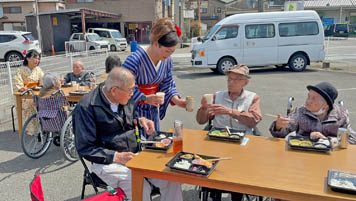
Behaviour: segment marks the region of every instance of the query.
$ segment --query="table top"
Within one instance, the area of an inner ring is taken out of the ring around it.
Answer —
[[[232,160],[220,161],[215,170],[208,178],[189,175],[172,171],[164,165],[173,157],[171,150],[167,153],[163,153],[144,151],[126,164],[130,169],[142,171],[144,175],[151,175],[152,177],[197,185],[204,183],[205,186],[212,187],[221,187],[221,189],[244,192],[245,193],[293,200],[356,200],[356,195],[352,195],[339,193],[333,191],[327,187],[327,171],[333,169],[338,170],[356,172],[356,146],[351,146],[347,149],[336,149],[329,153],[323,153],[307,151],[298,151],[290,149],[285,143],[284,139],[270,138],[259,136],[246,136],[249,140],[246,146],[242,146],[238,143],[209,140],[206,135],[207,131],[184,129],[183,151],[205,155],[223,157],[232,157]]]

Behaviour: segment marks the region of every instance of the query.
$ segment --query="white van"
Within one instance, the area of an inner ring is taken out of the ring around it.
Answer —
[[[86,33],[84,36],[83,33],[73,33],[70,38],[69,45],[69,50],[72,52],[84,51],[91,50],[101,50],[108,49],[108,42],[103,40],[102,39],[100,36],[94,33]]]
[[[109,43],[110,51],[115,51],[120,50],[125,51],[128,45],[127,46],[127,42],[126,38],[123,38],[121,34],[118,30],[113,29],[99,28],[89,28],[88,31],[90,33],[95,33],[99,35],[104,40],[108,41]]]
[[[236,14],[223,19],[214,26],[206,35],[199,39],[201,42],[193,44],[192,51],[192,63],[193,67],[211,68],[212,70],[222,74],[226,70],[237,64],[244,64],[248,66],[257,66],[276,65],[276,67],[283,67],[288,65],[291,70],[299,72],[305,70],[306,66],[313,62],[318,62],[323,61],[325,57],[324,34],[322,23],[318,15],[315,11],[291,11],[289,12],[272,12],[241,14]]]

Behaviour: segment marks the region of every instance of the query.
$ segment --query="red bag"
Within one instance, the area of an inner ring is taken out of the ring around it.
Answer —
[[[111,195],[110,192],[105,192],[101,194],[95,196],[87,199],[83,201],[123,201],[126,196],[124,192],[123,192],[121,188],[117,188],[115,189],[117,193],[115,195]]]

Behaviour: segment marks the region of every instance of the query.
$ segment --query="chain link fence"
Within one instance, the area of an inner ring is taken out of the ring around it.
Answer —
[[[64,54],[64,55],[46,57],[42,57],[39,66],[43,71],[44,73],[48,72],[56,74],[59,77],[64,77],[67,73],[72,72],[72,63],[78,60],[84,63],[84,71],[92,72],[97,76],[105,72],[105,60],[108,55],[108,51],[95,50],[93,51],[87,51]],[[12,118],[11,111],[15,104],[15,98],[13,94],[14,89],[13,85],[14,77],[17,71],[22,65],[23,61],[18,61],[14,62],[4,62],[0,63],[0,95],[1,93],[0,102],[0,132],[7,130],[12,130]],[[16,119],[16,111],[17,110],[13,109],[14,114],[14,118]],[[15,119],[15,124],[18,122]],[[24,118],[23,122],[26,120]]]

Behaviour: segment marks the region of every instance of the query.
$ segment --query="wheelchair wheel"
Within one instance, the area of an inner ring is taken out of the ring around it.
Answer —
[[[73,131],[72,122],[72,116],[69,116],[63,126],[60,137],[60,142],[61,148],[65,158],[68,160],[73,162],[78,160],[79,158],[75,145],[74,137],[75,138]]]
[[[42,132],[41,129],[40,120],[36,117],[36,113],[26,120],[21,133],[21,145],[24,153],[29,157],[35,159],[39,158],[45,154],[49,148],[51,143],[51,133],[49,132]]]

